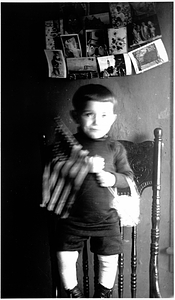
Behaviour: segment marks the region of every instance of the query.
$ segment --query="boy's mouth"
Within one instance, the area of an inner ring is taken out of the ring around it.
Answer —
[[[99,131],[99,129],[97,128],[92,128],[89,130],[94,131]]]

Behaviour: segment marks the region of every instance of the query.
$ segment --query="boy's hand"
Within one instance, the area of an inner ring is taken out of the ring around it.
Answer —
[[[99,156],[91,156],[93,157],[89,157],[89,163],[90,169],[90,173],[100,173],[103,169],[105,165],[105,163],[104,158],[103,158]]]
[[[116,179],[114,175],[112,173],[108,172],[102,170],[101,172],[96,174],[96,177],[98,182],[101,187],[112,187],[115,183]]]

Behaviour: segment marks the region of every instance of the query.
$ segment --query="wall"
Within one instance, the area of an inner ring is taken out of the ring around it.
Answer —
[[[160,239],[160,252],[159,259],[161,292],[163,297],[169,297],[173,295],[172,286],[172,275],[169,271],[169,257],[166,253],[166,248],[170,246],[171,210],[171,196],[172,138],[173,130],[172,125],[173,111],[172,88],[172,22],[173,6],[172,2],[155,2],[164,44],[168,54],[169,62],[142,74],[119,78],[70,81],[62,79],[51,79],[47,77],[47,65],[44,53],[44,20],[56,17],[58,6],[52,3],[38,4],[3,3],[1,6],[2,10],[2,129],[2,267],[2,297],[9,298],[47,298],[52,297],[51,265],[47,221],[45,214],[39,207],[41,200],[41,183],[42,167],[39,138],[44,131],[51,140],[52,119],[58,112],[72,131],[76,129],[68,113],[71,108],[71,98],[76,89],[83,84],[91,82],[99,82],[114,90],[119,100],[118,116],[113,133],[116,138],[139,142],[144,140],[153,139],[153,130],[157,127],[162,127],[164,140],[162,176]],[[145,274],[148,269],[151,197],[151,188],[144,191],[141,203],[141,223],[138,234],[138,246],[142,251],[142,257],[138,256],[138,282],[141,286],[138,290],[138,297],[148,298],[148,277],[145,281]],[[128,228],[125,232],[125,245],[126,261],[130,253],[129,232]],[[124,297],[129,297],[129,266],[125,278],[127,289]]]

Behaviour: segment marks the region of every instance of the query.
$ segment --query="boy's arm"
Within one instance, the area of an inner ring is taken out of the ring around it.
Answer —
[[[127,154],[125,149],[123,145],[122,144],[118,144],[117,151],[114,158],[114,163],[116,166],[116,172],[109,172],[103,171],[97,174],[96,175],[98,181],[101,187],[111,187],[126,188],[128,187],[128,183],[126,179],[126,176],[131,178],[132,180],[134,176],[134,175],[132,170],[130,166],[127,158]]]
[[[134,177],[134,175],[132,170],[128,161],[127,154],[126,150],[122,144],[119,144],[118,149],[119,149],[116,154],[114,159],[114,163],[116,167],[116,173],[112,173],[116,176],[115,177],[116,180],[114,186],[116,187],[123,188],[128,187],[128,184],[126,180],[126,176],[131,178],[132,180]]]

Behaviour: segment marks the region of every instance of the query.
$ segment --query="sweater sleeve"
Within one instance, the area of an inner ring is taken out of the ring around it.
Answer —
[[[128,161],[126,149],[124,147],[121,143],[117,142],[116,151],[115,150],[114,160],[114,164],[116,168],[116,172],[112,174],[114,174],[116,178],[116,181],[114,187],[123,188],[129,187],[128,186],[128,182],[127,184],[126,176],[131,178],[132,180],[134,176],[134,175],[132,170]]]

